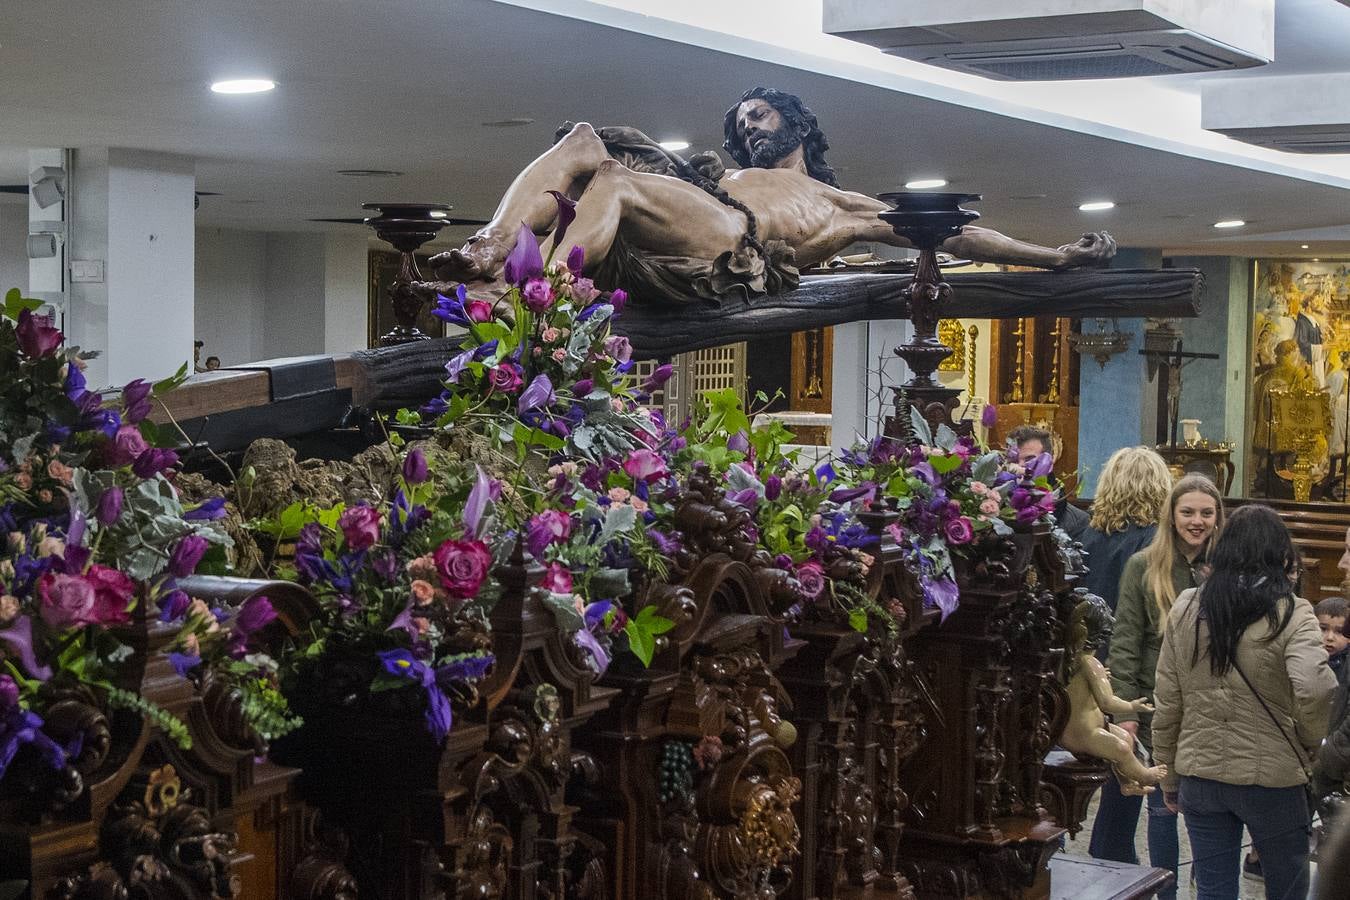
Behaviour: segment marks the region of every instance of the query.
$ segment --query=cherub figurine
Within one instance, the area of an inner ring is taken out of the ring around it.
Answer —
[[[1084,599],[1075,607],[1070,622],[1070,658],[1067,691],[1070,703],[1069,721],[1059,743],[1064,748],[1076,754],[1101,758],[1111,764],[1124,795],[1150,793],[1166,774],[1166,765],[1148,766],[1142,750],[1132,736],[1116,725],[1107,723],[1104,714],[1120,714],[1128,712],[1153,712],[1153,707],[1143,698],[1127,702],[1113,695],[1108,669],[1093,655],[1103,641],[1109,638],[1113,625],[1113,617],[1104,600],[1096,595],[1084,593]]]

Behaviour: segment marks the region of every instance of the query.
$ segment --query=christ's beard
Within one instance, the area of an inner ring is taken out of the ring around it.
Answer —
[[[761,143],[750,150],[750,162],[752,167],[769,168],[792,152],[800,145],[801,141],[791,128],[785,125],[772,132],[767,141]]]

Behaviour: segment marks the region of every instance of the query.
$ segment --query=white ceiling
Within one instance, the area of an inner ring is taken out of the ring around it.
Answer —
[[[465,217],[487,217],[514,174],[547,145],[563,119],[637,125],[658,138],[682,137],[700,149],[720,146],[721,113],[744,88],[761,83],[798,92],[817,114],[833,145],[829,156],[846,186],[874,194],[921,175],[942,173],[955,189],[984,193],[984,224],[1039,242],[1061,243],[1090,228],[1107,228],[1125,245],[1211,253],[1350,255],[1350,160],[1253,152],[1224,138],[1149,127],[1150,119],[1184,115],[1198,88],[1192,76],[1069,85],[1008,85],[944,73],[886,68],[907,63],[859,48],[834,58],[817,46],[818,30],[758,35],[748,20],[736,35],[693,22],[637,16],[638,2],[493,3],[486,0],[219,0],[209,3],[158,0],[9,4],[0,20],[0,184],[25,181],[28,147],[123,146],[185,154],[197,159],[197,189],[222,195],[202,198],[198,223],[224,227],[280,229],[320,228],[307,218],[361,216],[360,203],[372,200],[447,200]],[[1260,73],[1350,70],[1350,9],[1333,0],[1278,0],[1276,63]],[[271,94],[227,97],[208,93],[211,80],[262,74],[280,83]],[[352,179],[335,173],[350,168],[395,169],[406,174],[396,179]],[[1079,213],[1077,203],[1106,196],[1120,204],[1107,214]],[[1229,217],[1249,220],[1242,234],[1216,233],[1211,223]],[[505,129],[482,124],[515,117],[534,119],[530,125]],[[802,14],[802,0],[780,0],[782,14]],[[687,0],[680,10],[713,9],[705,0]]]

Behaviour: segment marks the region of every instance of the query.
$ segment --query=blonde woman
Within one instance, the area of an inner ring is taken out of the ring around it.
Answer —
[[[1152,541],[1161,509],[1172,487],[1172,478],[1164,460],[1154,451],[1144,446],[1119,449],[1108,459],[1098,479],[1089,526],[1079,539],[1087,552],[1089,571],[1084,584],[1091,592],[1104,598],[1114,612],[1121,574],[1128,559]]]
[[[1172,487],[1162,508],[1154,538],[1147,548],[1129,558],[1122,573],[1117,601],[1115,629],[1107,662],[1116,696],[1128,701],[1142,698],[1153,703],[1154,680],[1164,625],[1178,594],[1201,583],[1208,549],[1223,523],[1222,498],[1212,481],[1201,475],[1186,475]],[[1138,798],[1122,798],[1119,804],[1107,803],[1111,784],[1107,784],[1094,828],[1092,854],[1101,858],[1130,861],[1140,803]],[[1149,794],[1148,840],[1150,864],[1176,872],[1179,855],[1176,814],[1165,806],[1160,791]],[[1116,724],[1138,738],[1146,750],[1152,751],[1149,713],[1129,713],[1118,716]],[[1176,897],[1175,879],[1172,887],[1157,895],[1165,900]]]

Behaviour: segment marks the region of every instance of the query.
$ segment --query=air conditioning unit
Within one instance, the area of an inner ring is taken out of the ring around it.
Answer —
[[[1201,85],[1201,127],[1246,143],[1283,151],[1312,154],[1350,154],[1350,107],[1345,100],[1350,94],[1350,74],[1338,73],[1221,80]]]
[[[823,0],[824,32],[865,43],[897,56],[994,79],[1026,81],[1113,78],[1230,70],[1269,63],[1274,55],[1274,0],[1049,0],[945,0]]]

